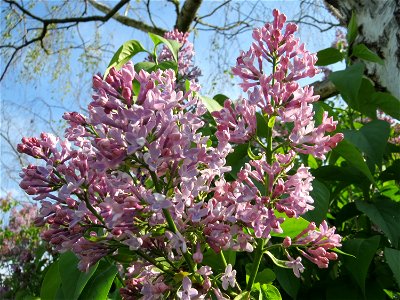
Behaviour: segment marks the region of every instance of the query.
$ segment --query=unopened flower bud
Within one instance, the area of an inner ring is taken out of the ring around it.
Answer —
[[[201,263],[203,259],[203,255],[201,251],[201,248],[199,243],[197,243],[197,246],[196,251],[193,255],[193,259],[195,263]]]
[[[282,244],[284,248],[287,248],[291,246],[291,238],[289,237],[285,237],[285,238]]]

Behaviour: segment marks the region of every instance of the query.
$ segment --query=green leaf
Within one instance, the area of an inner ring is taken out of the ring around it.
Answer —
[[[323,115],[325,111],[326,105],[326,103],[322,103],[319,101],[312,103],[313,106],[314,116],[315,125],[318,126],[322,123]],[[329,115],[331,115],[330,113]]]
[[[400,298],[400,292],[388,290],[386,289],[383,290],[389,298],[390,299],[394,299],[396,300]]]
[[[134,56],[138,53],[143,52],[147,52],[141,44],[141,43],[136,40],[132,40],[125,42],[117,51],[112,58],[105,72],[104,77],[105,79],[108,74],[111,68],[114,67],[117,69],[119,69],[126,63]]]
[[[209,112],[212,113],[212,112],[221,110],[223,107],[214,99],[204,96],[199,95],[199,97],[202,102],[206,107]]]
[[[66,299],[71,300],[77,299],[83,290],[85,286],[96,270],[98,265],[98,263],[90,268],[87,273],[82,272],[77,268],[78,264],[78,258],[71,252],[66,252],[60,256],[59,261],[59,273],[61,278],[62,286],[62,291]]]
[[[61,277],[60,277],[58,268],[59,266],[58,261],[54,261],[49,267],[43,280],[40,292],[40,296],[42,300],[51,300],[56,298],[56,296],[57,292],[60,287],[61,283]]]
[[[178,60],[178,53],[181,46],[182,45],[178,42],[174,40],[169,40],[167,39],[152,33],[148,33],[149,36],[153,42],[155,47],[162,43],[164,44],[168,47],[172,54],[174,58],[175,62],[179,61]]]
[[[330,282],[327,290],[326,297],[327,300],[385,300],[386,298],[382,290],[382,287],[375,281],[377,280],[371,281],[367,281],[366,286],[366,291],[364,296],[360,290],[355,287],[351,280],[346,280],[346,278],[339,278],[339,279]]]
[[[278,289],[274,286],[270,284],[263,284],[262,283],[261,288],[262,299],[269,300],[281,300],[282,298],[280,294]]]
[[[330,250],[339,254],[346,255],[344,256],[349,256],[355,258],[356,258],[354,255],[347,253],[335,247],[336,248],[333,248]]]
[[[366,300],[362,298],[364,298],[357,287],[354,287],[354,283],[350,280],[345,280],[340,278],[336,280],[330,282],[332,283],[328,285],[326,293],[326,299],[329,300]]]
[[[237,252],[232,250],[224,250],[222,251],[226,260],[227,264],[231,264],[233,268],[234,267],[236,262],[236,256]]]
[[[316,223],[316,224],[320,224],[325,218],[326,220],[326,215],[328,212],[329,207],[330,193],[326,185],[321,182],[317,180],[312,181],[313,190],[309,193],[314,200],[314,209],[309,211],[303,215],[303,218],[311,222],[312,221]]]
[[[361,84],[357,98],[356,105],[358,111],[364,114],[373,119],[376,119],[376,115],[378,106],[377,105],[372,98],[372,96],[375,92],[375,88],[372,83],[370,79],[364,78],[362,78]]]
[[[358,44],[353,47],[352,55],[353,55],[364,60],[378,63],[382,65],[384,64],[384,61],[375,53],[369,49],[368,48],[365,44]]]
[[[266,268],[258,272],[255,278],[254,283],[255,283],[267,284],[272,282],[277,278],[272,270],[273,269]],[[253,264],[251,263],[249,263],[245,265],[246,275],[246,282],[247,284],[251,273],[253,269]]]
[[[266,268],[256,274],[255,282],[258,282],[267,284],[273,282],[276,278],[275,273],[271,270],[273,269]]]
[[[203,254],[203,260],[202,264],[205,265],[213,266],[213,270],[215,270],[215,272],[224,272],[225,268],[225,267],[220,257],[220,255],[215,252],[211,249],[207,249]]]
[[[139,72],[141,70],[145,70],[145,71],[150,73],[150,72],[158,70],[158,69],[163,70],[171,69],[175,71],[177,71],[177,63],[173,61],[163,61],[158,64],[154,63],[156,62],[150,62],[146,61],[144,62],[136,63],[134,67],[136,72]]]
[[[257,134],[259,137],[263,137],[266,138],[268,134],[268,124],[267,124],[265,119],[262,115],[261,113],[257,112],[256,111],[257,129]]]
[[[248,145],[246,144],[239,144],[234,147],[234,151],[229,154],[228,155],[226,159],[227,165],[232,167],[232,171],[230,173],[234,179],[235,177],[236,179],[237,174],[242,166],[247,162],[249,161],[249,159],[247,155],[247,151]]]
[[[393,273],[394,277],[396,280],[399,287],[400,289],[400,251],[395,249],[387,248],[385,248],[385,252],[384,250],[386,260],[389,266]]]
[[[386,121],[380,120],[375,120],[366,124],[359,130],[348,130],[344,131],[345,139],[355,146],[367,155],[367,163],[369,160],[372,164],[372,168],[369,169],[374,170],[373,165],[377,165],[381,169],[383,156],[385,151],[387,142],[390,134],[390,125]]]
[[[225,99],[226,100],[230,98],[225,95],[221,94],[218,94],[214,96],[213,99],[217,101],[221,106],[224,106]]]
[[[339,91],[343,98],[349,106],[357,110],[360,108],[357,102],[357,98],[359,93],[365,66],[361,63],[356,63],[346,68],[345,70],[333,72],[329,75],[329,79],[332,81]]]
[[[369,266],[378,248],[380,240],[380,236],[374,236],[367,239],[358,239],[360,238],[344,241],[342,250],[355,256],[356,258],[345,256],[343,258],[344,264],[349,272],[353,277],[365,295],[365,280],[368,272]]]
[[[139,95],[140,91],[140,84],[138,80],[136,79],[135,78],[132,82],[132,90],[136,96]]]
[[[101,260],[97,269],[86,285],[83,291],[80,295],[79,299],[83,300],[90,299],[102,300],[106,300],[110,289],[118,270],[114,264],[111,264],[103,260]]]
[[[274,266],[274,272],[276,275],[279,283],[283,289],[292,299],[296,299],[297,297],[298,292],[300,288],[300,279],[296,277],[295,276],[292,269],[288,269],[282,268],[276,266],[275,268]]]
[[[370,218],[372,222],[379,226],[379,227],[385,234],[389,239],[395,248],[400,248],[400,203],[391,200],[385,197],[379,197],[372,203],[367,203],[363,201],[356,201],[356,205],[359,210],[364,213]]]
[[[287,218],[286,214],[275,211],[275,216],[276,214],[277,218],[281,217],[285,217],[285,221],[281,224],[281,228],[283,229],[283,233],[281,233],[271,232],[271,236],[280,237],[284,237],[288,236],[292,238],[296,236],[308,226],[310,222],[301,217],[297,218]]]
[[[353,43],[358,34],[358,30],[357,19],[355,14],[353,10],[352,15],[347,28],[347,33],[346,37],[349,45]]]
[[[359,170],[360,171],[369,179],[371,183],[375,183],[372,175],[365,161],[360,152],[355,146],[345,139],[341,142],[338,145],[333,151],[345,158],[348,163]]]
[[[269,118],[268,123],[268,127],[271,129],[274,127],[276,116],[273,116]]]
[[[155,70],[164,70],[171,69],[177,72],[178,68],[178,66],[176,62],[172,61],[163,61],[161,62],[155,66]]]
[[[316,63],[317,66],[324,66],[336,63],[344,59],[344,56],[338,49],[334,48],[327,48],[317,52],[317,57],[318,59]]]
[[[342,167],[331,165],[326,166],[322,166],[316,169],[312,170],[312,175],[316,177],[318,180],[331,181],[336,181],[345,182],[349,184],[354,183],[362,183],[364,179],[362,173],[357,169],[353,167],[349,166],[340,166]]]
[[[156,65],[156,63],[155,62],[145,61],[144,62],[140,62],[135,64],[134,67],[135,70],[138,74],[140,71],[141,70],[145,70],[143,71],[149,72],[153,71]]]
[[[382,111],[389,115],[398,120],[400,120],[400,100],[395,97],[389,93],[381,92],[375,92],[372,96],[372,98],[374,102]]]
[[[393,180],[400,181],[400,159],[396,159],[398,160],[394,160],[390,166],[386,166],[386,167],[385,171],[381,172],[379,178],[380,180],[384,181],[388,181]]]

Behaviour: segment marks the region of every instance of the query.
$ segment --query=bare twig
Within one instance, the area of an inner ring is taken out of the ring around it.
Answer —
[[[158,35],[163,35],[167,30],[164,29],[159,27],[149,25],[144,22],[132,19],[128,17],[120,15],[121,14],[115,13],[112,16],[113,19],[124,25],[135,28],[144,32],[149,32],[154,33]],[[91,5],[98,10],[102,12],[107,13],[111,11],[111,9],[107,6],[94,0],[88,0]],[[128,1],[130,0],[125,0]]]
[[[179,0],[167,0],[167,1],[172,3],[174,5],[176,14],[178,18],[180,11],[180,9],[179,4],[180,6]]]
[[[7,47],[15,49],[14,50],[9,59],[1,75],[0,80],[1,81],[3,80],[6,73],[11,64],[19,51],[33,43],[39,42],[44,51],[48,54],[48,51],[44,45],[43,41],[49,29],[49,25],[56,24],[66,24],[71,23],[75,24],[83,22],[87,22],[98,21],[105,22],[115,15],[119,9],[125,5],[130,0],[122,0],[113,7],[107,14],[102,16],[98,15],[86,17],[75,17],[59,19],[55,18],[44,19],[32,13],[23,6],[17,2],[13,0],[4,0],[4,2],[9,4],[11,8],[14,7],[18,8],[21,12],[35,20],[42,23],[42,29],[40,34],[36,37],[29,40],[25,40],[26,34],[23,38],[25,41],[18,46]]]

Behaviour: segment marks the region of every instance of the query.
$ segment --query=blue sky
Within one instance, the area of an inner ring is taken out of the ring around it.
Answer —
[[[89,103],[91,92],[90,85],[92,73],[88,72],[81,77],[77,75],[81,72],[77,54],[73,53],[70,60],[71,69],[66,75],[71,79],[72,85],[70,90],[66,92],[61,81],[51,82],[49,72],[45,72],[39,76],[35,76],[35,80],[29,82],[17,80],[19,68],[11,69],[1,84],[0,91],[2,110],[7,112],[10,118],[4,118],[2,113],[2,126],[10,127],[10,143],[17,144],[23,136],[37,136],[43,131],[50,131],[45,121],[49,119],[60,120],[62,115],[64,111],[79,111],[76,101],[77,97],[82,105]],[[196,63],[202,70],[203,75],[200,79],[205,95],[213,88],[210,80],[217,70],[209,58],[212,37],[209,32],[199,31],[195,37],[192,33],[191,40],[195,41]],[[113,20],[102,25],[100,34],[102,41],[112,45],[111,49],[117,50],[119,46],[127,40],[136,39],[142,42],[144,46],[149,48],[151,44],[147,34],[121,25]],[[310,50],[315,52],[330,46],[334,39],[335,31],[331,30],[322,34],[313,27],[300,25],[299,36]],[[226,60],[233,66],[240,50],[247,50],[251,42],[251,30],[239,36],[236,42],[226,45],[223,52]],[[272,9],[277,8],[288,16],[289,21],[298,11],[299,1],[263,1],[269,10],[265,12],[265,22],[272,18]],[[173,10],[167,10],[164,1],[156,1],[154,5],[155,22],[165,28],[172,28],[175,18]],[[20,197],[22,193],[15,181],[9,179],[9,175],[3,164],[1,168],[0,195],[4,196],[7,192],[12,192],[14,196]],[[14,169],[13,177],[17,175],[18,164],[9,145],[2,139],[1,150],[2,160],[10,167]],[[212,93],[223,93],[233,98],[238,96],[240,90],[228,83],[218,84],[219,90]],[[198,15],[204,15],[222,2],[213,1],[205,1],[201,7]],[[104,72],[112,54],[106,54],[93,69],[93,72]],[[79,26],[81,35],[89,37],[94,35],[93,24],[87,23]],[[221,12],[206,20],[210,23],[219,25],[223,16]],[[55,130],[59,130],[63,123],[58,120],[51,123]],[[327,13],[322,10],[316,14],[321,13],[321,17],[328,17]],[[112,6],[115,1],[107,1],[108,5]],[[246,10],[244,3],[242,8]],[[40,8],[36,12],[40,14]],[[50,110],[49,106],[53,106]]]

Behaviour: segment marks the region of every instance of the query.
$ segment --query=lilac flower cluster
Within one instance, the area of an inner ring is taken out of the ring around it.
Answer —
[[[189,40],[189,34],[187,31],[186,33],[180,32],[176,29],[175,30],[164,33],[164,38],[177,41],[182,45],[179,51],[178,60],[178,73],[180,77],[180,81],[189,80],[193,80],[198,81],[199,76],[201,76],[201,71],[193,62],[195,53],[194,50],[194,46]],[[169,61],[173,60],[173,56],[171,52],[165,45],[158,57],[158,61]]]
[[[317,55],[309,53],[294,35],[297,28],[296,24],[288,23],[283,31],[286,17],[275,9],[274,14],[274,22],[253,30],[253,37],[254,41],[247,52],[241,52],[236,65],[231,71],[243,81],[239,84],[248,95],[248,100],[241,105],[259,107],[265,115],[278,117],[279,121],[283,123],[291,123],[293,127],[289,136],[289,141],[293,149],[300,153],[311,154],[318,158],[324,159],[326,154],[340,142],[343,137],[340,133],[333,136],[325,135],[325,133],[334,131],[337,123],[325,113],[322,122],[319,126],[315,126],[312,103],[318,100],[318,96],[313,95],[313,88],[307,86],[302,89],[296,81],[303,78],[312,77],[319,72],[315,65]],[[267,65],[272,69],[272,73],[266,72]]]
[[[298,217],[313,208],[313,200],[309,193],[312,189],[312,177],[308,169],[302,165],[293,171],[296,153],[310,154],[321,159],[344,138],[340,132],[331,136],[326,134],[335,131],[337,123],[324,112],[321,125],[315,125],[312,103],[318,100],[318,96],[313,95],[312,87],[300,87],[297,80],[307,77],[313,77],[319,70],[314,66],[317,55],[309,53],[294,35],[297,25],[289,23],[285,26],[286,17],[274,9],[274,21],[254,30],[253,35],[254,41],[247,52],[241,52],[236,65],[231,71],[241,79],[240,85],[248,95],[248,99],[243,99],[233,107],[230,100],[226,101],[223,110],[213,113],[218,126],[216,135],[220,141],[226,141],[239,144],[247,142],[260,144],[267,152],[258,160],[251,160],[239,173],[235,182],[226,184],[235,187],[237,198],[232,201],[237,207],[235,216],[237,221],[243,222],[249,228],[253,228],[255,237],[269,238],[271,231],[282,232],[280,225],[285,219],[276,217],[273,211],[284,212],[289,218]],[[326,259],[336,260],[336,254],[324,251],[340,245],[340,237],[336,234],[334,241],[320,253],[320,248],[311,248],[307,251],[300,253],[320,267],[328,267]],[[261,113],[268,125],[272,123],[270,127],[269,139],[266,146],[257,135],[255,110],[261,108]],[[276,146],[277,153],[272,155],[271,147],[275,121],[282,127],[288,124],[285,130],[287,135],[283,144]],[[331,232],[324,229],[328,226],[324,222],[321,228],[321,239],[325,240]],[[290,263],[292,267],[301,264],[301,258],[297,258],[296,264]],[[295,274],[299,276],[298,269],[303,270],[303,266],[294,268]],[[265,187],[264,194],[256,185]],[[324,258],[316,259],[316,251]],[[229,207],[226,201],[222,206]],[[289,261],[293,261],[288,253]]]
[[[228,263],[223,274],[214,274],[213,267],[203,263],[204,252],[220,253],[224,250],[253,252],[258,239],[270,239],[272,231],[282,233],[283,213],[289,218],[298,217],[313,208],[311,194],[313,177],[305,166],[295,167],[296,153],[306,153],[321,158],[343,138],[340,134],[330,136],[325,133],[335,131],[336,122],[324,115],[322,124],[315,127],[311,102],[318,100],[310,87],[301,88],[295,80],[316,74],[315,55],[309,53],[293,36],[297,26],[289,23],[282,33],[285,16],[274,10],[274,22],[254,31],[253,36],[255,41],[248,52],[242,53],[233,72],[241,78],[243,90],[248,91],[248,98],[234,104],[228,99],[222,110],[213,114],[217,124],[216,143],[203,134],[205,107],[198,97],[199,87],[193,78],[183,91],[174,71],[135,72],[133,65],[130,61],[119,70],[112,68],[105,79],[97,75],[93,77],[94,97],[88,108],[89,117],[74,112],[63,115],[69,125],[63,139],[44,133],[38,138],[24,138],[17,150],[43,161],[42,165],[30,165],[23,169],[21,187],[42,204],[36,225],[49,225],[41,236],[61,252],[71,250],[80,258],[79,268],[84,271],[103,257],[108,256],[118,261],[121,253],[129,252],[131,263],[120,272],[126,283],[120,294],[126,299],[157,299],[168,294],[183,299],[203,299],[213,294],[219,299],[225,299],[230,291],[236,289],[236,270]],[[327,261],[337,258],[329,250],[340,245],[340,237],[323,222],[318,232],[310,226],[295,239],[301,254],[321,267],[327,267]],[[226,156],[235,149],[230,143],[247,143],[252,147],[256,141],[261,147],[262,155],[249,161],[236,175],[236,180],[228,181],[225,174],[232,169],[226,165]],[[272,130],[275,117],[284,123],[294,123],[286,145],[272,150]],[[187,42],[187,36],[176,31],[167,36],[184,43],[178,63],[180,76],[188,73],[193,48]],[[270,129],[269,139],[262,141],[257,136],[256,109],[260,109]],[[296,275],[302,270],[299,258],[295,260],[288,254],[288,266],[293,268]],[[271,62],[273,73],[267,76],[264,72],[264,62]],[[159,59],[168,59],[170,54],[164,49]],[[131,83],[135,80],[141,85],[136,90]],[[282,247],[290,247],[290,241],[286,238]],[[181,280],[177,285],[177,274]]]

